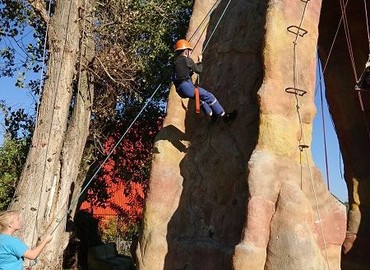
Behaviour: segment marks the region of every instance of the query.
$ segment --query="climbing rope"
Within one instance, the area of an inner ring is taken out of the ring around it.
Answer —
[[[67,43],[67,38],[65,35],[64,42],[62,52],[62,58],[59,69],[58,74],[57,81],[56,85],[54,89],[56,93],[60,82],[65,50]],[[47,146],[45,153],[43,173],[43,180],[45,177],[46,168],[47,160],[47,155],[48,155],[51,136],[52,125],[50,126],[48,134],[49,134]],[[39,194],[37,209],[41,208],[40,207],[42,194],[43,194],[42,190],[44,190],[43,186],[44,182],[42,180],[41,188]],[[49,24],[50,18],[47,23],[44,47],[44,52],[43,54],[45,58],[46,52],[47,37],[47,32],[49,28]],[[36,231],[38,230],[36,223],[33,229],[32,238],[31,242],[34,244]],[[70,1],[68,13],[68,19],[71,13],[72,7],[72,1]],[[41,91],[42,87],[41,82],[43,77],[43,73],[44,67],[42,67],[41,79],[40,84],[40,97],[41,95]],[[48,7],[48,11],[49,17],[51,14],[51,0]],[[66,32],[67,34],[70,26],[70,21],[68,20],[66,28]],[[30,261],[30,268],[34,264],[36,264],[38,260],[33,260],[35,261]],[[36,119],[38,118],[39,106],[39,102],[36,110]],[[53,104],[52,108],[55,108],[56,100],[56,94],[54,97]],[[35,220],[39,220],[39,213],[37,210]],[[51,122],[52,123],[54,118],[54,110],[53,110]],[[45,65],[45,59],[43,59],[43,65]],[[37,120],[35,129],[36,131],[37,125]]]
[[[364,4],[365,16],[366,24],[367,36],[368,40],[369,54],[370,56],[370,36],[369,21],[367,7],[367,0],[364,0]]]
[[[200,30],[205,22],[207,21],[206,25],[203,28],[201,33],[200,34],[193,47],[194,50],[198,45],[202,36],[203,36],[205,31],[207,30],[209,23],[209,18],[212,13],[216,8],[221,1],[222,0],[217,0],[209,10],[203,19],[189,39],[189,43],[191,41]],[[217,22],[210,36],[203,47],[202,51],[201,51],[200,55],[202,55],[208,46],[209,43],[218,27],[228,8],[231,2],[231,0],[229,0],[227,4]],[[200,78],[199,73],[196,80],[197,82],[197,86],[200,82]],[[181,101],[182,105],[182,106],[186,111],[187,109],[183,101]]]
[[[201,53],[202,55],[207,48],[209,44],[209,43],[218,27],[221,21],[225,15],[228,9],[231,2],[231,0],[229,0],[222,12],[222,13],[219,18],[208,39],[202,49]],[[221,0],[217,0],[205,16],[194,32],[189,39],[189,41],[191,41],[199,31],[199,30],[207,19],[209,18],[211,13],[215,10],[216,6],[221,2]],[[196,48],[208,25],[209,25],[209,20],[206,25],[203,29],[193,48]]]
[[[49,19],[46,23],[46,28],[44,37],[43,50],[42,60],[40,74],[40,80],[38,96],[40,97],[42,92],[42,83],[44,75],[45,64],[46,60],[46,50],[48,35],[49,26],[51,10],[51,5],[52,1],[49,1],[47,12]],[[37,118],[39,110],[39,104],[40,106],[39,98],[37,101],[36,98],[32,96],[34,99],[36,103],[36,113],[35,111],[36,119],[36,125],[37,123]],[[14,199],[16,194],[14,192],[12,199],[13,200]],[[9,207],[11,205],[8,205],[8,209]]]
[[[135,123],[139,118],[148,105],[151,101],[162,85],[163,84],[159,84],[152,94],[147,100],[140,111],[131,123],[126,130],[113,147],[106,156],[105,158],[100,165],[95,171],[86,184],[82,189],[74,201],[71,202],[70,206],[67,210],[65,214],[59,219],[57,219],[57,224],[51,232],[51,234],[55,232],[55,231],[61,223],[62,220],[68,216],[68,215],[78,202],[79,199],[84,193],[90,185],[94,179],[97,174],[99,173],[103,166],[111,156],[116,149],[120,144]]]
[[[203,47],[203,48],[200,54],[202,55],[207,48],[217,29],[221,21],[225,15],[230,5],[231,1],[232,0],[229,0],[222,12],[217,22],[208,39]],[[197,41],[194,47],[195,48],[199,42],[200,39],[204,33],[206,29],[206,27],[205,27],[202,32]],[[208,17],[211,12],[212,11],[214,10],[216,5],[219,2],[216,2],[212,7],[208,13],[207,13],[206,17]],[[197,77],[197,81],[199,85],[200,78],[199,74]],[[204,20],[205,22],[205,19],[203,19],[202,24]],[[200,27],[199,25],[197,29]],[[209,23],[208,21],[207,26]],[[193,33],[192,38],[194,35]]]
[[[62,60],[59,67],[58,72],[57,81],[54,90],[54,92],[56,92],[60,82],[62,70],[64,62],[64,58],[65,50],[67,43],[67,36],[64,37],[64,42],[62,52]],[[43,180],[45,177],[45,175],[47,163],[47,157],[49,150],[50,143],[51,137],[50,135],[52,131],[52,125],[50,125],[48,134],[49,134],[48,138],[47,147],[46,147],[44,160],[45,160],[43,168]],[[38,209],[40,208],[41,198],[43,194],[42,190],[44,190],[43,185],[44,181],[42,181],[41,190],[40,188],[38,204],[37,210]],[[70,17],[71,12],[72,8],[72,1],[70,1],[68,13],[68,17]],[[55,108],[56,101],[57,97],[56,93],[54,96],[52,109],[53,108]],[[69,19],[66,28],[66,33],[68,32],[70,25]],[[52,113],[51,123],[53,122],[54,116],[54,109]],[[36,221],[38,218],[39,213],[37,211],[36,216]],[[37,226],[35,226],[35,230],[37,230]]]
[[[217,0],[211,8],[204,17],[203,19],[194,32],[189,39],[189,42],[192,41],[192,40],[199,31],[203,24],[207,21],[207,24],[204,26],[202,31],[197,41],[194,45],[194,48],[196,48],[200,40],[200,38],[204,33],[207,28],[207,27],[209,24],[209,20],[210,15],[215,9],[221,1],[222,0]]]
[[[323,131],[324,151],[325,167],[327,183],[328,190],[330,191],[330,179],[329,174],[328,155],[327,145],[326,128],[324,110],[324,105],[322,83],[322,69],[321,64],[318,57],[317,58],[317,63],[319,75],[319,83],[320,99],[321,111],[322,129]]]
[[[40,98],[42,94],[43,85],[42,82],[43,82],[46,58],[46,49],[48,37],[49,26],[51,11],[51,5],[52,1],[49,1],[48,8],[48,13],[49,19],[46,23],[46,27],[44,39],[43,50],[42,62],[41,66],[40,75],[40,80],[38,96],[39,97],[37,101],[36,112],[36,121],[38,116],[40,104]],[[36,123],[37,125],[37,120]]]
[[[329,60],[331,57],[332,51],[334,47],[336,41],[339,33],[340,27],[343,21],[343,14],[342,14],[338,24],[337,29],[332,42],[329,51],[328,56],[325,62],[323,70],[323,74],[325,74]],[[344,9],[346,9],[347,5],[349,0],[347,0],[344,6]]]
[[[44,75],[45,66],[46,58],[46,49],[48,37],[49,23],[50,22],[51,8],[52,1],[49,1],[47,15],[48,13],[49,19],[46,23],[46,28],[44,37],[43,52],[40,74],[39,95],[38,95],[40,98],[42,91],[42,83]],[[32,245],[35,241],[35,237],[37,229],[37,225],[36,223],[32,231],[32,235],[31,243]],[[37,120],[39,111],[40,103],[38,98],[36,108],[36,123],[35,130],[37,127]],[[36,259],[32,261],[30,259],[29,263],[30,268],[31,267],[37,262]],[[42,192],[39,192],[38,209],[39,209],[41,201],[41,196]],[[38,218],[38,213],[36,213],[36,217],[35,220],[39,219]]]
[[[126,135],[130,130],[135,123],[139,118],[148,105],[152,100],[155,95],[162,86],[162,83],[160,83],[147,100],[140,111],[131,123],[126,130],[113,147],[106,156],[94,173],[89,179],[86,184],[81,190],[74,200],[71,201],[70,205],[63,215],[59,218],[55,218],[55,222],[57,223],[53,229],[51,230],[51,234],[53,234],[62,222],[69,214],[72,210],[77,204],[79,199],[85,192],[88,188],[98,173],[99,173],[103,166],[111,156],[115,150],[120,144]],[[207,43],[202,52],[204,52],[210,40],[214,34],[216,29],[230,4],[231,0],[229,0],[227,5],[219,19]],[[59,216],[60,212],[54,216]]]
[[[204,52],[207,48],[209,44],[209,43],[218,27],[227,10],[228,9],[231,2],[231,0],[229,0],[221,15],[218,20],[213,30],[210,35],[209,39],[208,40],[204,46],[201,54],[205,53]]]
[[[298,44],[298,38],[303,36],[308,32],[302,28],[303,23],[309,0],[304,1],[304,7],[299,25],[300,26],[290,26],[286,29],[295,35],[295,39],[293,42],[293,91],[287,91],[287,88],[285,91],[289,93],[295,94],[297,115],[300,127],[300,132],[299,145],[300,155],[301,177],[301,184],[303,187],[303,173],[302,156],[301,158],[302,152],[305,152],[307,167],[310,175],[311,185],[315,201],[315,205],[318,219],[320,226],[321,235],[323,240],[325,251],[325,257],[328,268],[330,270],[330,266],[328,258],[327,246],[326,239],[323,227],[321,215],[317,196],[314,183],[313,176],[311,168],[309,161],[308,152],[304,151],[309,147],[305,143],[305,136],[303,130],[303,123],[300,111],[300,101],[298,96],[303,96],[306,92],[306,91],[298,89],[297,86],[298,83],[297,78],[299,78],[297,68],[297,52],[296,48]]]
[[[356,65],[353,52],[353,48],[352,45],[350,32],[348,22],[346,10],[346,7],[344,3],[344,0],[340,0],[340,3],[343,20],[343,23],[345,34],[346,39],[351,62],[353,71],[355,78],[356,83],[358,81],[358,77],[356,69]]]
[[[329,165],[328,167],[328,163],[327,144],[326,134],[325,121],[324,109],[323,96],[322,82],[323,84],[323,75],[325,74],[329,61],[331,58],[332,52],[339,33],[340,28],[343,21],[343,14],[342,14],[338,23],[338,25],[332,41],[330,47],[328,55],[322,69],[322,66],[318,58],[318,63],[320,78],[319,82],[320,88],[319,86],[321,105],[320,103],[321,109],[322,121],[324,142],[325,156],[325,168],[326,172],[328,189],[330,190]],[[333,120],[331,117],[331,122],[333,129],[334,127],[335,129]],[[345,4],[344,3],[344,8],[346,8],[348,3],[348,0],[347,0]],[[339,160],[341,160],[340,157]],[[340,165],[341,167],[341,162]]]
[[[353,49],[351,43],[350,33],[348,23],[346,11],[346,5],[344,4],[344,0],[340,0],[341,9],[344,27],[347,44],[348,49],[350,56],[352,66],[356,82],[358,81],[358,78],[356,70],[356,65],[355,65]],[[365,110],[362,98],[361,91],[357,91],[358,96],[361,108],[363,121],[365,126],[366,132],[369,139],[370,141],[370,128],[365,111]],[[366,25],[369,44],[369,54],[370,52],[370,35],[367,9],[366,0],[364,2],[364,4],[366,21]]]

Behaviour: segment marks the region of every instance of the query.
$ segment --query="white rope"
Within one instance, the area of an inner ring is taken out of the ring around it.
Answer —
[[[43,50],[42,63],[40,73],[40,79],[38,97],[36,109],[36,125],[37,123],[37,119],[39,110],[40,102],[40,98],[42,94],[42,90],[43,86],[42,81],[43,83],[45,65],[46,57],[46,50],[48,35],[49,26],[51,10],[51,5],[52,1],[49,1],[48,10],[49,19],[46,23],[46,30],[44,38]]]
[[[206,21],[209,17],[211,13],[215,10],[216,6],[218,6],[219,2],[223,1],[221,0],[217,0],[213,5],[206,15],[205,15],[203,19],[189,39],[189,43],[191,41],[200,30],[202,26]],[[206,25],[204,27],[200,35],[200,37],[202,36],[207,27],[209,23],[209,20]],[[200,38],[199,37],[195,45],[194,44],[194,48],[196,47],[198,43]]]
[[[147,106],[151,101],[155,95],[162,85],[162,83],[157,86],[157,87],[152,94],[147,100],[145,104],[126,130],[102,162],[95,172],[90,178],[86,184],[75,199],[75,201],[72,201],[69,208],[68,208],[66,212],[60,219],[55,219],[57,220],[57,224],[54,228],[51,233],[55,233],[54,232],[58,227],[61,223],[62,220],[67,217],[73,207],[78,203],[78,199],[80,198],[90,185],[95,177],[110,157],[116,148],[117,148],[128,132],[130,130],[137,120],[141,115]],[[203,53],[207,47],[209,42],[213,36],[221,20],[224,16],[231,2],[231,0],[229,0],[219,19],[208,40],[202,52]]]
[[[300,112],[300,105],[301,107],[300,101],[297,94],[295,95],[296,103],[297,114],[300,127],[300,131],[301,135],[299,140],[300,156],[300,163],[301,159],[302,151],[305,151],[307,166],[310,176],[311,184],[314,196],[318,220],[320,224],[320,228],[322,237],[324,243],[325,251],[325,257],[328,268],[330,270],[330,266],[328,258],[327,245],[322,222],[318,201],[315,188],[314,181],[311,169],[309,162],[308,154],[306,150],[305,137],[303,129],[303,124]],[[298,43],[299,32],[302,26],[305,15],[309,1],[306,1],[299,25],[293,45],[293,80],[294,88],[296,88],[297,78],[299,78],[297,68],[297,54],[296,47]],[[303,186],[303,168],[301,162],[301,186]]]
[[[220,17],[216,24],[216,25],[213,30],[208,40],[204,46],[204,47],[201,54],[203,54],[203,53],[206,49],[207,48],[209,43],[218,27],[228,8],[231,2],[231,0],[229,0]]]
[[[99,172],[118,146],[119,146],[122,141],[126,135],[141,115],[147,106],[152,100],[154,96],[160,88],[162,85],[161,83],[154,91],[150,97],[149,97],[144,105],[140,111],[136,116],[124,133],[116,143],[114,146],[107,155],[103,161],[92,176],[90,178],[86,185],[83,187],[79,194],[76,198],[75,201],[71,202],[70,206],[67,210],[65,214],[59,219],[55,219],[57,220],[57,224],[54,228],[51,233],[55,233],[54,232],[60,224],[63,219],[68,215],[73,207],[78,203],[78,199],[80,198],[90,185],[95,177]]]

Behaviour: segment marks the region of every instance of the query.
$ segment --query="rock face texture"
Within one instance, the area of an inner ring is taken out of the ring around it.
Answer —
[[[222,1],[211,14],[205,36],[199,37],[198,26],[216,1],[195,1],[188,36],[196,34],[191,43],[198,44],[193,53],[194,58],[204,49],[203,60],[205,69],[200,78],[201,85],[215,94],[227,110],[238,109],[239,115],[230,126],[220,122],[212,125],[204,116],[195,116],[194,103],[189,101],[188,110],[184,109],[180,98],[172,87],[169,98],[168,110],[163,129],[156,139],[151,177],[146,203],[142,232],[137,249],[138,270],[173,270],[182,269],[205,270],[223,269],[248,270],[269,270],[340,269],[341,247],[346,235],[346,210],[328,191],[318,170],[313,163],[310,148],[313,118],[316,111],[314,103],[317,45],[321,1],[263,1],[259,0],[241,1]],[[287,93],[286,89],[297,93],[302,95]],[[226,9],[225,16],[217,23]]]
[[[345,178],[348,189],[350,210],[348,215],[347,236],[343,247],[345,254],[342,258],[343,269],[370,269],[370,260],[368,253],[370,246],[370,235],[369,231],[370,223],[370,138],[369,134],[370,114],[370,91],[355,91],[355,83],[363,71],[369,56],[369,45],[366,21],[365,4],[367,2],[367,13],[370,14],[370,5],[369,1],[351,1],[345,6],[346,1],[323,1],[319,30],[319,48],[320,56],[325,67],[324,73],[326,86],[326,96],[339,141],[344,163]],[[346,36],[343,22],[347,22],[348,31]],[[348,46],[347,37],[350,41],[350,47]],[[351,53],[354,57],[351,62]],[[341,14],[345,15],[344,20]]]

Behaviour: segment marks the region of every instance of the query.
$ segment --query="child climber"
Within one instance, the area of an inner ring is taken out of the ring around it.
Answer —
[[[175,47],[175,51],[176,55],[174,61],[174,72],[173,81],[176,88],[177,93],[183,98],[188,98],[195,99],[195,87],[191,79],[194,72],[198,74],[202,73],[202,58],[200,55],[198,58],[199,63],[195,63],[190,57],[191,52],[193,48],[188,41],[184,39],[181,39],[176,42]],[[206,115],[211,117],[213,122],[216,122],[221,117],[225,123],[230,123],[234,120],[237,115],[237,111],[235,110],[230,113],[226,113],[224,109],[213,94],[207,91],[203,88],[198,86],[199,95],[201,103],[203,110]]]

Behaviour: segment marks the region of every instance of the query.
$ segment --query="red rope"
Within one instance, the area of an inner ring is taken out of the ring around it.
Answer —
[[[335,34],[329,51],[328,56],[325,62],[323,70],[323,74],[325,74],[328,63],[332,53],[332,51],[334,47],[339,31],[341,25],[343,20],[343,13],[338,24],[337,29]],[[348,0],[347,0],[345,6],[344,5],[345,9],[348,3]]]
[[[355,62],[351,40],[350,32],[347,18],[346,9],[346,5],[344,4],[344,0],[340,0],[341,10],[342,11],[343,23],[345,34],[346,39],[351,62],[356,82],[358,81],[358,77],[357,75]]]
[[[368,0],[364,0],[364,2],[365,15],[366,21],[367,33],[369,48],[369,55],[370,53],[370,36],[369,21],[368,16],[367,5],[366,1]]]
[[[324,149],[325,165],[327,184],[328,189],[330,192],[330,180],[329,173],[328,156],[327,143],[326,130],[326,126],[325,121],[323,96],[322,83],[322,77],[323,73],[321,68],[321,64],[318,59],[318,63],[320,78],[319,82],[320,86],[319,85],[320,93],[321,111],[322,127],[323,131]]]

